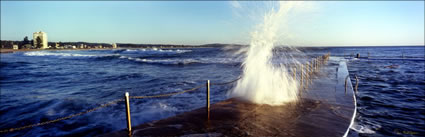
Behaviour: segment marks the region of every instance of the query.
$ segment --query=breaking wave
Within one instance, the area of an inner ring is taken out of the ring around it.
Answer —
[[[193,59],[145,59],[134,57],[120,56],[121,59],[126,59],[139,62],[153,64],[173,65],[183,65],[197,63],[201,63],[200,61]]]
[[[68,53],[52,52],[40,51],[36,51],[34,52],[27,52],[23,54],[26,56],[50,56],[67,57],[99,57],[114,56],[118,56],[118,54],[99,54],[101,55],[87,54],[72,53]]]
[[[23,56],[40,57],[51,57],[73,59],[93,59],[97,61],[125,60],[133,61],[141,63],[153,64],[162,65],[178,65],[201,64],[239,64],[243,61],[241,58],[225,57],[214,57],[194,56],[181,53],[193,52],[192,50],[172,49],[158,49],[154,48],[152,49],[125,49],[103,50],[92,50],[80,51],[76,50],[70,51],[38,51],[26,52],[22,54]]]
[[[95,57],[114,56],[119,56],[119,53],[139,53],[142,55],[164,54],[177,54],[189,52],[193,51],[191,50],[186,50],[178,49],[174,50],[168,49],[161,49],[153,48],[151,49],[132,49],[116,50],[112,50],[111,54],[91,54],[75,53],[71,53],[71,51],[60,52],[54,51],[39,51],[27,52],[23,54],[26,56],[50,56],[69,57]]]
[[[127,59],[133,61],[144,63],[152,64],[171,65],[179,65],[198,64],[239,64],[243,61],[241,59],[221,58],[188,58],[184,59],[180,58],[173,58],[159,59],[145,58],[135,57],[121,56],[118,58],[123,59]]]
[[[169,49],[163,49],[154,48],[150,49],[127,49],[122,52],[134,52],[147,53],[147,54],[151,53],[155,54],[156,53],[177,53],[175,54],[182,53],[190,52],[193,50],[187,50],[177,49],[173,50]]]

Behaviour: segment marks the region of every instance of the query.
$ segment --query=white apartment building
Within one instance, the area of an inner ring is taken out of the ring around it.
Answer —
[[[35,47],[41,47],[41,49],[45,49],[49,47],[48,46],[47,33],[40,31],[38,32],[34,32],[33,35],[33,42]],[[42,45],[38,45],[38,41],[37,42],[38,38],[37,40],[38,36],[40,38],[41,42],[39,42]]]

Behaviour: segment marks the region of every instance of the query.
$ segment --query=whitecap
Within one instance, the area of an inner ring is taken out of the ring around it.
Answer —
[[[40,51],[36,51],[34,52],[27,52],[23,54],[26,56],[56,56],[71,57],[93,57],[97,55],[86,55],[82,54],[70,53],[62,53],[48,52]]]
[[[189,50],[175,49],[177,50],[169,49],[165,50],[165,49],[152,48],[150,49],[126,49],[125,52],[141,52],[142,54],[144,53],[148,54],[163,53],[183,53],[190,52],[193,50]]]
[[[152,63],[167,64],[171,65],[174,64],[174,65],[181,64],[200,63],[199,62],[199,61],[192,59],[159,59],[155,60],[147,59],[140,59],[139,58],[135,59],[136,61],[148,63]]]
[[[126,59],[139,62],[147,63],[158,64],[171,65],[186,64],[194,63],[198,63],[202,62],[194,59],[149,59],[137,58],[125,56],[121,56],[118,58],[125,59]]]
[[[23,54],[26,56],[49,56],[66,57],[100,57],[115,56],[119,56],[119,54],[102,54],[100,55],[86,54],[71,53],[65,52],[53,52],[39,51],[35,51],[33,52],[27,52]]]

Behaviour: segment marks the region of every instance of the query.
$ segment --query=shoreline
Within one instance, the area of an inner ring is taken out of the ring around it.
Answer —
[[[152,47],[146,48],[148,47],[133,48],[129,47],[127,48],[123,47],[121,48],[98,48],[80,49],[48,49],[16,49],[0,49],[0,54],[5,54],[9,53],[22,52],[39,51],[59,51],[76,50],[104,50],[121,49],[148,49]],[[186,48],[208,48],[206,47],[166,47],[158,48],[160,47],[156,47],[154,48],[165,49],[169,49]]]
[[[38,51],[55,51],[70,50],[94,50],[92,49],[16,49],[18,50],[14,49],[0,49],[0,54],[14,53],[17,52],[23,52]],[[111,48],[105,48],[105,50],[108,49],[113,49]],[[101,49],[95,49],[98,50],[103,50]]]

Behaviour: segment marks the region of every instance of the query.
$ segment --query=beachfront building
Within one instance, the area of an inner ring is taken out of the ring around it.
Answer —
[[[117,47],[116,43],[113,43],[112,46],[112,48],[117,48]]]
[[[35,48],[39,48],[44,49],[48,48],[47,33],[40,31],[38,32],[34,32],[33,35],[33,43]]]
[[[18,45],[14,44],[13,47],[13,49],[17,50],[18,49],[19,49]]]
[[[59,43],[55,43],[55,47],[56,49],[60,48],[60,44]]]

